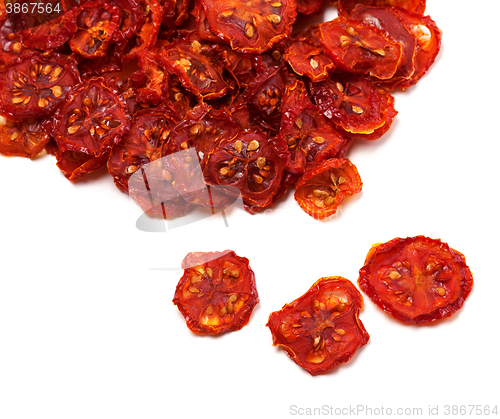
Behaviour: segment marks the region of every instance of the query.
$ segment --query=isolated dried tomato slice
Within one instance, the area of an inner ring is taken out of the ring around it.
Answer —
[[[50,115],[59,104],[66,99],[71,88],[80,81],[80,76],[75,62],[67,57],[57,54],[42,55],[37,52],[14,61],[0,71],[0,113],[8,119],[19,121],[32,117],[36,118],[43,116]]]
[[[250,317],[255,306],[259,301],[254,272],[250,267],[248,259],[237,255],[232,250],[221,252],[199,252],[189,253],[184,259],[182,263],[184,274],[177,285],[173,301],[183,315],[190,330],[197,334],[206,334],[215,335],[231,331],[236,331],[248,324]]]
[[[313,376],[325,373],[331,370],[336,366],[350,360],[358,349],[366,344],[370,338],[359,317],[359,312],[363,307],[363,299],[360,293],[350,281],[342,277],[324,277],[315,282],[309,290],[303,295],[289,304],[285,304],[281,310],[271,313],[267,324],[272,334],[274,346],[280,345],[289,357]]]
[[[330,159],[313,169],[305,173],[299,180],[297,184],[294,197],[304,211],[309,215],[316,219],[322,220],[332,215],[336,212],[339,205],[343,202],[345,198],[361,191],[362,187],[362,183],[357,169],[349,159],[343,158],[337,159]]]
[[[288,46],[283,57],[288,64],[292,67],[293,71],[299,75],[308,77],[313,81],[320,81],[326,79],[330,73],[335,69],[335,65],[333,61],[324,51],[324,49],[319,39],[319,28],[317,25],[309,28],[305,31],[298,34],[288,42]]]
[[[426,0],[338,0],[338,7],[339,15],[344,16],[349,16],[357,5],[360,4],[367,6],[386,8],[395,7],[401,8],[411,12],[415,12],[421,14],[425,13],[426,4]]]
[[[175,120],[160,109],[153,110],[145,110],[136,112],[129,132],[123,136],[119,143],[115,144],[112,148],[107,165],[109,173],[113,176],[116,186],[124,192],[128,193],[129,188],[128,181],[131,175],[138,170],[141,166],[162,157],[162,148],[170,133],[171,128],[175,125]]]
[[[97,58],[105,55],[111,43],[115,39],[121,23],[122,15],[120,9],[115,5],[101,1],[89,1],[83,4],[80,8],[77,19],[78,31],[68,43],[72,51],[86,58]]]
[[[273,203],[273,199],[280,189],[283,172],[283,167],[279,157],[271,145],[268,138],[259,132],[246,130],[233,139],[221,142],[209,155],[203,172],[207,183],[211,185],[217,185],[230,186],[236,188],[240,191],[246,211],[253,212],[250,208],[254,206],[265,208]]]
[[[393,9],[378,7],[367,7],[359,3],[350,15],[348,19],[357,21],[364,25],[372,26],[384,31],[392,39],[397,42],[402,46],[403,56],[400,67],[391,79],[382,82],[385,88],[396,86],[399,83],[403,85],[407,84],[406,80],[412,76],[415,70],[415,66],[414,61],[416,49],[416,42],[415,37],[411,35],[401,20]]]
[[[111,78],[98,77],[89,79],[75,86],[70,93],[66,101],[56,112],[54,116],[54,139],[62,151],[79,151],[96,157],[108,152],[113,145],[120,141],[121,137],[129,130],[129,118],[125,109],[125,103],[119,95],[117,83]]]
[[[401,87],[404,88],[417,83],[420,78],[425,75],[436,59],[441,47],[441,43],[442,33],[433,20],[428,16],[423,16],[416,13],[412,13],[396,8],[394,10],[408,30],[416,39],[416,51],[414,60],[415,70],[408,83],[402,83]]]
[[[295,0],[278,0],[274,1],[254,0],[243,2],[236,0],[201,0],[208,25],[212,32],[225,42],[230,44],[233,49],[248,53],[260,53],[267,50],[281,40],[289,36],[296,18]]]
[[[367,75],[382,80],[386,80],[392,78],[400,66],[403,56],[402,48],[400,44],[390,39],[381,31],[373,27],[365,27],[356,22],[336,19],[319,25],[320,33],[320,40],[324,47],[339,69],[349,72]]]
[[[386,243],[374,245],[368,253],[364,265],[360,270],[358,282],[361,288],[379,307],[399,320],[406,323],[413,324],[428,323],[451,315],[462,307],[473,287],[473,277],[463,255],[439,240],[429,238],[422,236],[403,238],[396,238]]]
[[[67,179],[73,181],[89,173],[91,173],[105,166],[109,155],[107,153],[101,156],[97,157],[76,151],[59,151],[56,154],[58,168],[62,171]]]
[[[319,112],[318,108],[311,103],[306,87],[302,81],[297,81],[292,85],[288,87],[282,101],[282,113],[281,126],[278,134],[273,143],[282,160],[284,167],[293,173],[300,174],[315,167],[327,159],[336,157],[345,144],[346,140],[336,132],[331,122]]]
[[[0,153],[7,156],[17,156],[26,157],[32,159],[43,151],[50,139],[50,137],[41,125],[43,121],[33,118],[29,118],[20,122],[16,122],[7,120],[4,124],[0,122]]]
[[[176,75],[186,89],[194,94],[200,99],[215,99],[225,95],[231,88],[222,76],[222,65],[216,61],[215,57],[207,51],[207,46],[205,41],[196,36],[190,36],[177,41],[168,48],[162,51],[162,55],[166,67],[171,73]]]
[[[370,140],[380,138],[390,127],[397,113],[394,107],[394,97],[386,90],[377,86],[366,78],[348,74],[334,73],[326,81],[310,84],[311,91],[313,100],[324,115],[333,122],[348,135],[359,137]]]

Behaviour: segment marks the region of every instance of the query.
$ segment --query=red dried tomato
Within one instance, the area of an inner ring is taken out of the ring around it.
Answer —
[[[463,255],[439,240],[432,239],[422,236],[404,238],[397,238],[385,243],[374,245],[368,253],[364,265],[360,270],[358,282],[362,290],[382,309],[402,322],[413,324],[427,323],[449,316],[461,308],[472,289],[473,283],[473,278]]]
[[[91,173],[105,166],[108,158],[108,153],[98,157],[96,157],[77,151],[61,151],[56,152],[57,164],[58,168],[63,172],[66,178],[72,181],[78,179],[86,174]]]
[[[272,147],[268,138],[259,132],[255,131],[244,131],[233,139],[223,141],[208,155],[206,165],[203,171],[207,184],[214,185],[230,186],[239,190],[241,194],[245,208],[248,212],[255,212],[251,208],[255,206],[264,208],[274,203],[273,199],[281,187],[283,168],[279,157]]]
[[[324,0],[295,0],[296,11],[301,14],[306,15],[318,14],[322,10],[325,3]]]
[[[360,293],[350,281],[342,277],[324,277],[315,282],[309,290],[303,295],[289,304],[285,304],[281,310],[271,313],[267,325],[271,331],[274,346],[278,345],[282,347],[290,358],[313,376],[327,372],[339,364],[349,361],[358,349],[368,343],[369,335],[359,319],[359,312],[363,307],[363,299]]]
[[[50,115],[59,104],[66,99],[71,88],[80,81],[79,73],[74,61],[64,56],[57,54],[44,55],[33,53],[14,61],[0,71],[0,113],[8,119],[19,121],[32,117],[36,118],[43,116]]]
[[[343,16],[351,14],[354,9],[358,4],[362,4],[366,6],[380,7],[385,8],[389,8],[395,6],[399,8],[407,10],[411,12],[415,12],[420,14],[424,13],[426,5],[426,0],[338,0],[338,7],[339,15]]]
[[[278,0],[274,1],[254,0],[243,2],[236,0],[201,0],[208,25],[212,33],[231,45],[233,49],[248,53],[260,53],[268,49],[281,40],[289,36],[296,18],[295,0]]]
[[[283,58],[292,68],[295,73],[302,76],[306,76],[315,82],[323,80],[327,78],[329,73],[335,69],[335,65],[330,57],[324,51],[324,49],[319,39],[320,34],[318,25],[309,28],[305,31],[298,34],[288,42],[288,46]]]
[[[342,201],[347,197],[353,194],[360,192],[362,188],[362,183],[356,167],[351,163],[349,159],[341,158],[339,159],[330,159],[313,169],[305,173],[299,180],[296,186],[295,195],[295,199],[306,213],[316,219],[324,219],[334,214]]]
[[[116,83],[113,79],[100,77],[89,79],[73,88],[64,104],[59,108],[54,116],[54,122],[53,137],[62,151],[79,151],[97,157],[102,155],[109,151],[112,146],[120,141],[121,137],[129,130],[129,118],[125,109],[125,103],[119,95]]]
[[[397,113],[394,107],[394,97],[386,90],[376,86],[366,78],[340,73],[334,73],[330,78],[322,82],[309,84],[314,101],[323,114],[334,123],[337,127],[348,135],[359,137],[369,140],[379,139],[390,127]]]
[[[336,132],[331,122],[319,112],[318,108],[310,101],[309,95],[303,82],[299,81],[288,87],[282,102],[282,118],[279,133],[273,143],[281,158],[285,168],[293,173],[300,174],[315,167],[327,159],[337,157],[346,142],[344,138]]]
[[[189,253],[182,262],[184,273],[177,286],[174,297],[173,302],[185,318],[188,328],[195,333],[214,335],[239,330],[248,323],[255,305],[259,302],[254,273],[250,267],[248,259],[236,255],[234,251],[225,251],[223,252],[204,252]]]
[[[365,27],[356,22],[337,19],[319,25],[320,33],[320,40],[324,47],[339,69],[349,72],[368,75],[377,79],[384,80],[392,78],[398,69],[403,58],[403,54],[401,45],[390,39],[381,31],[373,27]]]
[[[42,121],[34,118],[30,118],[21,122],[16,122],[7,120],[5,124],[0,124],[0,153],[7,156],[16,156],[27,157],[31,159],[38,155],[45,147],[49,141],[50,137],[41,126]]]

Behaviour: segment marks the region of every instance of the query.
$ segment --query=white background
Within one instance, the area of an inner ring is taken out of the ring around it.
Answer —
[[[498,220],[499,96],[497,55],[498,43],[497,17],[500,11],[498,2],[428,1],[427,12],[444,32],[442,51],[430,72],[416,86],[394,96],[399,113],[389,133],[376,142],[357,141],[348,153],[363,178],[363,191],[343,204],[338,218],[319,223],[301,211],[290,194],[272,210],[252,216],[237,208],[227,213],[228,228],[220,215],[162,233],[146,233],[135,228],[141,210],[102,172],[74,185],[65,179],[50,155],[34,160],[0,157],[1,228],[0,277],[0,419],[149,418],[288,417],[300,408],[392,408],[422,408],[425,416],[429,407],[439,406],[439,417],[445,417],[445,405],[498,405],[498,333],[500,280],[498,270]],[[365,297],[365,307],[360,316],[372,339],[350,362],[323,376],[312,377],[290,360],[282,350],[274,347],[266,324],[269,314],[303,294],[319,277],[339,275],[354,281],[372,243],[421,234],[441,239],[465,255],[474,274],[475,286],[463,309],[452,318],[430,326],[406,326],[393,320]],[[231,249],[248,258],[256,276],[260,302],[246,328],[217,338],[194,336],[171,301],[181,274],[180,263],[187,252]]]

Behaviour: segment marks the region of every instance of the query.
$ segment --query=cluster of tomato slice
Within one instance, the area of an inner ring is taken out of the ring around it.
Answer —
[[[433,322],[450,316],[461,308],[472,290],[473,278],[464,256],[441,241],[422,236],[403,238],[396,238],[385,243],[376,244],[371,248],[359,273],[358,283],[361,289],[379,307],[400,321],[407,324],[421,324]],[[270,314],[267,325],[271,332],[274,346],[279,345],[290,358],[312,375],[322,374],[351,359],[359,348],[367,344],[370,337],[358,316],[363,306],[363,297],[354,284],[347,279],[337,276],[319,278],[305,294]],[[254,274],[247,259],[228,250],[224,252],[205,252],[189,253],[182,262],[184,273],[177,286],[173,301],[185,318],[188,328],[196,334],[213,335],[239,330],[249,322],[252,311],[259,301]]]
[[[252,214],[272,205],[292,187],[296,187],[295,199],[309,215],[322,220],[331,215],[344,198],[361,190],[362,184],[355,166],[345,157],[353,138],[375,140],[388,131],[396,114],[391,89],[404,89],[416,83],[432,65],[440,48],[441,33],[430,17],[424,16],[425,0],[338,0],[339,17],[292,35],[293,24],[309,15],[322,11],[324,0],[252,0],[245,2],[231,0],[83,0],[58,17],[31,28],[15,31],[4,6],[0,0],[0,113],[3,117],[0,129],[0,153],[33,158],[44,150],[57,157],[57,165],[71,181],[106,165],[118,188],[134,197],[149,213],[167,218],[182,215],[196,205],[222,208],[241,195],[245,209]],[[196,162],[203,178],[190,179],[185,172]],[[194,155],[174,156],[192,148]],[[160,201],[146,202],[152,194]],[[147,166],[160,159],[153,170]]]

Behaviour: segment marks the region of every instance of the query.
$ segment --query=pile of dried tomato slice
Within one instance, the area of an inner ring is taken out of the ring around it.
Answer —
[[[241,195],[245,209],[252,214],[271,206],[291,188],[297,185],[295,197],[305,212],[319,220],[331,216],[345,196],[361,191],[362,184],[355,166],[345,157],[353,139],[375,140],[388,131],[397,113],[390,91],[414,85],[432,65],[440,49],[441,32],[430,17],[424,16],[425,0],[338,0],[339,17],[293,34],[294,23],[325,8],[324,0],[252,0],[243,3],[233,0],[83,0],[59,16],[34,27],[23,28],[0,0],[0,154],[33,158],[44,150],[57,157],[57,165],[68,179],[75,180],[106,165],[120,191],[130,192],[130,184],[142,183],[151,196],[166,197],[166,202],[148,202],[142,193],[131,194],[148,213],[168,218],[182,215],[196,205],[221,209]],[[185,169],[197,162],[202,178],[190,179]],[[157,160],[163,161],[155,167],[153,178],[147,178],[147,166]],[[193,156],[171,157],[192,147],[197,152]]]

